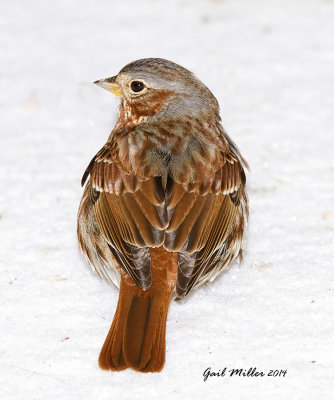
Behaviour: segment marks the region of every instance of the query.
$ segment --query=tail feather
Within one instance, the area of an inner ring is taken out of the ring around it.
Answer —
[[[123,340],[122,333],[124,329],[125,318],[124,315],[126,315],[127,305],[124,301],[122,302],[119,301],[117,307],[112,324],[103,346],[101,350],[98,362],[101,369],[119,371],[127,368],[127,366],[124,359],[122,347]]]
[[[141,372],[157,372],[162,369],[165,361],[165,345],[166,323],[167,315],[170,301],[175,285],[175,281],[170,281],[170,271],[165,267],[166,261],[163,261],[159,268],[154,268],[154,264],[152,261],[152,286],[145,291],[137,287],[131,278],[127,275],[122,273],[118,304],[113,321],[107,337],[101,351],[99,359],[99,364],[101,368],[110,370],[119,371],[128,367]]]

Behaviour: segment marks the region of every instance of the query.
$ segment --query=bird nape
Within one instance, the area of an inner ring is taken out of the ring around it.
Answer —
[[[165,363],[165,339],[167,312],[174,292],[176,298],[182,298],[205,282],[214,280],[222,270],[227,268],[234,259],[242,257],[242,242],[248,218],[248,205],[244,167],[248,168],[236,145],[224,131],[220,120],[218,103],[211,91],[187,69],[164,59],[150,58],[135,61],[127,65],[114,77],[94,82],[120,97],[118,120],[106,143],[93,158],[84,173],[82,185],[87,181],[79,208],[77,229],[80,248],[98,275],[120,287],[118,304],[111,327],[100,354],[99,361],[100,368],[116,371],[129,368],[142,372],[159,372]]]

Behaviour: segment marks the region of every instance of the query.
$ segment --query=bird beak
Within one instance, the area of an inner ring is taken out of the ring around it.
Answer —
[[[123,97],[123,93],[120,86],[116,81],[116,76],[113,77],[99,80],[98,80],[93,83],[117,95],[118,96]]]

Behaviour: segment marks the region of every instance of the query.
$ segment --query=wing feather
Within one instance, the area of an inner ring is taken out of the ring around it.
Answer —
[[[175,196],[174,191],[179,194],[183,191],[174,182],[170,198],[173,199],[173,212],[170,224],[167,230],[165,245],[172,251],[179,251],[178,276],[177,280],[176,293],[177,297],[184,297],[190,290],[206,281],[214,272],[218,273],[227,264],[227,260],[237,257],[240,251],[240,246],[234,246],[236,240],[240,240],[244,226],[244,221],[247,217],[247,212],[240,206],[248,203],[243,186],[244,175],[242,166],[236,156],[226,157],[224,164],[211,177],[207,177],[199,187],[193,187],[193,192]],[[210,191],[206,190],[210,181]],[[235,235],[235,231],[239,231],[239,236]],[[232,253],[234,248],[239,250]]]
[[[179,181],[174,181],[173,176],[168,175],[165,185],[161,176],[143,176],[139,179],[135,174],[123,170],[114,155],[111,147],[106,145],[91,161],[84,174],[82,182],[90,175],[90,196],[97,224],[104,239],[107,243],[114,258],[143,290],[151,285],[150,258],[150,248],[162,246],[172,252],[178,252],[178,270],[176,292],[177,297],[183,297],[192,289],[213,278],[234,258],[241,254],[240,243],[248,215],[247,198],[244,186],[246,181],[243,166],[244,161],[233,143],[229,143],[229,152],[222,153],[220,167],[208,176],[203,176],[201,181],[191,181],[189,177],[183,175]],[[200,157],[194,157],[198,163],[203,159],[203,154],[209,156],[208,150],[202,145]],[[104,275],[104,271],[99,272]]]

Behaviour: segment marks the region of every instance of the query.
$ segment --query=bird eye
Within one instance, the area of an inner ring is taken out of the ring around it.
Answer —
[[[136,93],[140,92],[145,89],[145,84],[141,81],[132,81],[131,84],[131,90]]]

